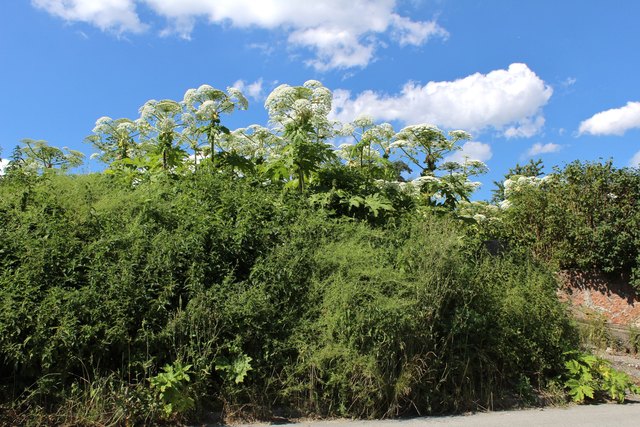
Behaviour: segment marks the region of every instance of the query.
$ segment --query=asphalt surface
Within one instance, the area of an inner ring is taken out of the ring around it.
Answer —
[[[235,426],[250,427],[275,426],[304,427],[372,427],[376,426],[387,427],[531,427],[535,426],[556,427],[594,426],[603,427],[640,427],[640,402],[635,401],[627,404],[612,404],[590,405],[494,412],[442,417],[427,417],[399,420],[359,421],[349,420],[305,421],[292,424],[240,424]]]

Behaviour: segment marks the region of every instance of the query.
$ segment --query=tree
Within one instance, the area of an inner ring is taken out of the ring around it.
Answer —
[[[550,262],[557,268],[575,268],[620,274],[640,289],[640,182],[640,175],[636,169],[628,168],[616,169],[611,161],[601,163],[575,161],[560,168],[554,168],[553,173],[540,178],[534,176],[514,175],[503,183],[506,208],[502,216],[506,236],[514,246],[520,246],[530,249],[535,256]],[[537,167],[529,171],[535,174],[540,165],[532,162]]]

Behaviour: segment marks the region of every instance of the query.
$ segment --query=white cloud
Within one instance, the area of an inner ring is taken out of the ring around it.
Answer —
[[[364,44],[359,42],[357,35],[348,30],[341,30],[337,28],[324,28],[320,27],[294,31],[289,37],[290,43],[304,47],[312,47],[316,52],[316,58],[305,62],[310,65],[319,70],[324,71],[335,68],[349,68],[367,65],[373,58],[375,47],[374,43]]]
[[[538,115],[538,116],[530,118],[525,118],[519,121],[517,125],[507,128],[504,132],[504,136],[508,138],[529,138],[537,134],[544,125],[545,121],[544,117],[542,115]]]
[[[529,137],[539,132],[544,124],[542,109],[552,95],[553,89],[549,86],[524,64],[517,63],[509,65],[508,69],[495,70],[485,74],[477,73],[454,81],[430,82],[423,86],[412,82],[406,83],[398,95],[387,95],[372,91],[364,91],[352,99],[350,91],[336,90],[334,94],[334,107],[331,116],[345,122],[350,121],[360,115],[366,114],[380,120],[398,120],[405,123],[429,123],[448,128],[458,128],[477,132],[487,128],[493,128],[501,131],[508,137]]]
[[[420,46],[431,37],[438,36],[445,39],[448,38],[448,32],[434,21],[422,22],[413,21],[408,18],[399,16],[395,14],[391,16],[392,20],[393,34],[401,46],[410,45]]]
[[[142,4],[156,14],[166,19],[167,27],[160,33],[164,35],[175,33],[185,38],[189,38],[197,21],[203,19],[212,24],[233,26],[239,28],[258,28],[272,30],[283,30],[287,35],[288,43],[295,47],[311,50],[315,55],[307,63],[320,70],[339,68],[362,67],[374,59],[375,51],[382,43],[380,36],[386,33],[401,46],[410,45],[421,45],[434,37],[447,38],[448,32],[434,21],[416,21],[396,13],[396,0],[326,0],[309,2],[297,0],[32,0],[34,5],[66,20],[90,23],[102,29],[137,32],[145,28],[136,12],[136,6]]]
[[[32,0],[33,5],[67,21],[76,21],[89,23],[103,30],[115,31],[117,33],[130,32],[135,33],[139,33],[145,30],[147,26],[141,22],[136,12],[136,3],[132,0]]]
[[[263,87],[263,79],[261,78],[252,83],[248,83],[242,80],[237,80],[233,85],[233,87],[241,91],[245,96],[253,99],[259,101],[264,98]]]
[[[493,153],[489,144],[475,141],[468,141],[460,148],[462,149],[442,159],[446,162],[451,161],[462,163],[466,160],[464,159],[475,160],[485,162],[492,158]]]
[[[579,131],[580,135],[587,133],[593,135],[622,135],[628,130],[635,128],[640,128],[640,102],[628,102],[625,106],[600,112],[594,115],[580,124]]]
[[[540,143],[535,143],[527,152],[527,156],[531,157],[537,155],[557,152],[563,147],[558,144],[552,143],[548,143],[544,144]]]
[[[7,159],[0,159],[0,175],[4,175],[6,167],[8,166],[9,162],[9,160]]]
[[[640,151],[638,151],[631,159],[629,163],[629,166],[633,167],[640,168]]]

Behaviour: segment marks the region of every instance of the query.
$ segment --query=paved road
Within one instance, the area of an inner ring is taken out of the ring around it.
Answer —
[[[578,426],[609,427],[640,427],[640,401],[621,405],[611,404],[576,406],[571,406],[564,408],[553,408],[484,413],[458,416],[417,418],[406,420],[358,421],[340,420],[304,422],[296,424],[278,424],[277,427],[378,427],[483,427],[574,427]],[[246,427],[262,427],[270,424],[245,424]]]

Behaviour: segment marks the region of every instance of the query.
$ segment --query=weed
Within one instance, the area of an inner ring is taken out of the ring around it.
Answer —
[[[192,365],[183,365],[179,362],[175,362],[171,365],[165,365],[160,373],[150,379],[150,385],[156,392],[159,400],[162,404],[165,417],[172,418],[182,415],[189,410],[193,409],[195,403],[194,399],[190,396],[188,385],[190,381],[189,371]]]
[[[571,352],[566,354],[569,358],[565,363],[566,373],[565,371],[566,380],[564,384],[572,400],[577,403],[582,403],[587,400],[592,401],[599,401],[607,397],[620,403],[624,402],[627,391],[634,393],[640,392],[640,388],[633,383],[627,374],[613,369],[608,361],[587,353]]]

